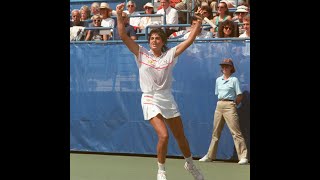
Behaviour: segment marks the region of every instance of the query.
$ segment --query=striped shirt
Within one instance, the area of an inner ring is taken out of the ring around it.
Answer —
[[[135,58],[137,65],[139,69],[139,75],[140,85],[142,92],[148,92],[162,90],[171,89],[172,81],[172,70],[176,63],[178,58],[174,58],[176,50],[176,46],[164,52],[158,57],[154,56],[152,50],[149,51],[145,48],[139,45],[139,56]]]

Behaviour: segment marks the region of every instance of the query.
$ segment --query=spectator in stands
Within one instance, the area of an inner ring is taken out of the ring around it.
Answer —
[[[94,16],[92,15],[96,15],[100,14],[100,7],[99,9],[100,5],[98,2],[93,2],[91,5],[91,15]]]
[[[83,21],[80,21],[81,15],[80,16],[80,11],[77,9],[73,9],[71,13],[72,19],[70,22],[70,41],[80,41],[84,40],[84,27],[88,26],[87,25],[87,23]]]
[[[79,19],[82,21],[90,20],[90,15],[91,13],[89,7],[85,5],[83,5],[80,9],[81,18]]]
[[[173,8],[175,7],[175,4],[178,4],[172,1],[172,0],[169,0],[169,6]],[[157,7],[157,11],[161,9],[164,7],[161,5],[161,2],[160,5]],[[160,2],[160,0],[159,1]],[[178,0],[179,1],[179,0]],[[179,2],[178,3],[179,3]]]
[[[212,10],[210,6],[203,6],[201,7],[204,17],[206,17],[210,20],[212,21],[213,19],[213,15]],[[204,30],[208,30],[208,32],[211,28],[211,26],[206,26],[208,27],[203,27]],[[208,24],[204,19],[202,23],[203,24]]]
[[[238,2],[238,6],[244,6],[248,7],[248,12],[249,10],[249,6],[250,8],[249,1],[243,0],[239,0]]]
[[[74,9],[74,11],[73,9],[71,13],[72,17],[72,20],[70,22],[70,27],[75,26],[82,26],[86,27],[88,25],[83,21],[81,21],[81,15],[79,10],[78,9]]]
[[[169,0],[160,0],[161,5],[163,8],[159,10],[158,10],[156,14],[165,14],[163,18],[161,24],[164,24],[164,17],[166,20],[166,24],[169,25],[175,24],[179,24],[178,19],[178,14],[177,10],[169,6]],[[173,32],[177,32],[179,28],[180,27],[171,27],[166,29],[165,33],[166,32],[168,38]]]
[[[186,24],[191,22],[187,22],[187,20],[188,12],[190,16],[190,12],[181,11],[183,10],[194,11],[194,9],[198,9],[199,6],[200,8],[202,4],[205,5],[205,4],[208,5],[208,3],[204,1],[212,2],[211,1],[213,0],[183,0],[180,2],[175,4],[174,8],[177,10],[178,10],[178,16],[179,24]],[[192,3],[193,1],[193,5]]]
[[[153,2],[154,10],[158,10],[158,9],[161,5],[160,4],[160,0],[152,0]]]
[[[212,10],[216,10],[217,0],[213,0],[210,2],[209,0],[209,3],[208,3]]]
[[[178,20],[179,24],[186,24],[187,22],[187,13],[189,12],[184,12],[181,10],[186,10],[187,8],[187,6],[186,1],[188,0],[183,0],[180,2],[175,4],[174,8],[177,10],[178,14]],[[162,8],[162,6],[160,6],[159,5],[158,10]]]
[[[135,2],[130,0],[131,1],[128,1],[126,6],[127,8],[126,12],[125,10],[124,12],[128,14],[129,16],[133,16],[140,15],[140,13],[135,11],[136,9],[136,4]],[[131,24],[134,28],[137,33],[137,29],[139,29],[140,19],[140,17],[130,17],[130,26]]]
[[[235,22],[240,23],[239,28],[239,33],[243,34],[242,33],[244,32],[244,28],[242,24],[243,22],[243,17],[247,15],[248,13],[248,7],[244,6],[238,6],[236,11],[235,12],[235,16],[231,19]]]
[[[200,7],[208,6],[212,8],[210,9],[216,9],[216,0],[197,0],[200,1]]]
[[[170,7],[174,8],[176,4],[182,2],[182,0],[170,0],[170,5],[169,3]],[[160,7],[162,8],[161,5]]]
[[[115,24],[115,20],[110,17],[112,9],[110,7],[108,3],[102,2],[100,5],[100,11],[99,9],[101,16],[102,14],[102,19],[101,26],[103,27],[107,27],[114,28]],[[113,29],[111,29],[111,33],[107,35],[107,39],[109,39],[112,35]]]
[[[201,8],[203,12],[204,17],[206,17],[210,20],[213,20],[213,15],[212,10],[210,6],[202,6]],[[203,21],[202,24],[207,24],[207,22],[205,21]]]
[[[238,25],[232,21],[228,20],[224,21],[219,24],[218,36],[216,37],[220,38],[224,38],[239,37]]]
[[[141,19],[139,25],[139,30],[140,28],[141,32],[144,32],[145,27],[149,25],[159,25],[159,23],[157,22],[152,22],[152,18],[149,16],[145,16],[147,17],[141,17]],[[143,6],[145,10],[145,14],[154,14],[154,5],[153,7],[152,3],[149,2],[147,3]]]
[[[190,23],[191,25],[189,29],[187,30],[180,30],[186,33],[182,34],[181,32],[181,35],[177,36],[176,35],[178,34],[175,34],[180,32],[181,31],[175,32],[169,36],[169,38],[173,38],[186,39],[188,38],[193,28],[196,26],[198,18],[197,18],[193,16],[191,18],[191,23]],[[205,30],[200,26],[199,28],[201,29],[198,33],[196,37],[196,39],[199,39],[212,38],[212,35],[210,31]]]
[[[184,168],[193,175],[195,180],[204,180],[203,176],[193,163],[192,156],[188,142],[184,133],[183,126],[180,113],[171,91],[172,77],[173,68],[177,62],[178,56],[187,48],[192,44],[198,33],[203,17],[199,17],[198,22],[190,35],[188,39],[169,49],[166,47],[167,36],[161,28],[151,30],[150,34],[148,38],[149,45],[151,49],[149,50],[138,44],[129,37],[127,36],[123,20],[121,16],[124,7],[124,2],[116,6],[117,16],[117,26],[121,39],[128,48],[134,55],[139,70],[140,86],[143,93],[141,100],[142,107],[145,120],[148,120],[153,127],[158,136],[157,152],[158,168],[157,180],[166,180],[165,163],[168,145],[168,140],[169,136],[167,126],[171,129],[172,134],[173,134],[186,161]],[[201,14],[201,10],[200,12],[196,12],[196,14]]]
[[[250,14],[246,15],[243,19],[243,24],[245,31],[245,32],[238,37],[242,38],[245,38],[250,37]]]
[[[244,16],[248,14],[248,7],[243,5],[242,6],[238,6],[235,12],[233,13],[235,14],[233,18],[231,19],[234,20],[235,22],[239,22],[242,23],[242,20]]]
[[[133,40],[137,40],[138,39],[135,31],[133,26],[129,24],[129,18],[127,14],[128,13],[122,12],[122,16],[123,22],[125,26],[125,30],[127,35]],[[114,37],[115,35],[114,39],[116,40],[120,40],[121,39],[118,32],[117,28],[115,28],[114,31]]]
[[[207,154],[202,158],[198,161],[206,162],[210,162],[216,159],[216,154],[217,152],[219,139],[225,123],[227,123],[233,138],[239,161],[238,164],[242,165],[248,163],[247,154],[247,149],[246,145],[245,140],[242,135],[239,123],[239,117],[237,111],[237,107],[240,103],[243,97],[242,92],[240,88],[240,83],[237,77],[231,75],[236,71],[232,61],[230,58],[226,58],[220,63],[222,75],[216,79],[215,89],[215,93],[218,97],[215,113],[214,112],[213,129],[212,138]]]
[[[191,22],[187,22],[187,17],[189,13],[190,16],[191,12],[190,11],[194,12],[194,9],[198,9],[198,7],[207,6],[208,6],[209,3],[210,5],[213,0],[183,0],[180,2],[175,4],[174,8],[177,10],[178,10],[178,14],[179,24],[186,24]],[[181,10],[187,10],[190,12],[183,11]],[[192,3],[193,1],[193,5]]]
[[[101,35],[100,30],[96,29],[92,30],[88,30],[85,40],[86,41],[107,41],[107,37],[108,38],[106,34],[102,34]],[[93,22],[93,26],[91,27],[102,27],[101,24],[102,20],[102,16],[100,15],[94,15],[92,18]]]
[[[226,3],[228,8],[235,8],[236,6],[236,4],[234,0],[223,0],[218,2],[225,2]]]
[[[216,15],[213,19],[213,22],[216,26],[216,28],[212,28],[211,31],[214,35],[215,37],[218,31],[218,27],[220,22],[222,22],[226,20],[232,20],[232,18],[229,14],[229,10],[227,6],[226,2],[219,2],[218,6],[217,7],[217,11]]]
[[[176,4],[175,7],[178,10],[184,10],[193,11],[193,10],[194,9],[198,9],[198,7],[206,6],[210,6],[213,9],[217,9],[215,8],[216,0],[182,0],[181,2]],[[193,3],[194,1],[193,8],[192,10],[192,1]]]

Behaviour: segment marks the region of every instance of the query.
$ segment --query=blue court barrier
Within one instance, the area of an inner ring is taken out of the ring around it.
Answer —
[[[144,120],[140,101],[142,93],[139,84],[138,69],[133,55],[123,43],[74,43],[70,42],[70,151],[143,154],[156,155],[157,135],[149,122]],[[217,102],[217,98],[214,92],[216,78],[221,75],[219,63],[225,58],[232,58],[236,69],[235,75],[240,81],[244,97],[242,105],[239,109],[240,125],[250,153],[250,40],[238,40],[232,41],[196,41],[180,55],[173,72],[174,79],[172,87],[172,92],[180,110],[186,136],[188,138],[193,157],[201,157],[206,154],[211,140],[213,125],[213,117]],[[237,159],[232,137],[226,124],[221,135],[216,159],[227,160]],[[169,138],[168,155],[177,156],[183,156],[171,132],[169,132]],[[169,41],[167,47],[173,47],[180,42]],[[145,41],[138,43],[149,49],[149,44]]]

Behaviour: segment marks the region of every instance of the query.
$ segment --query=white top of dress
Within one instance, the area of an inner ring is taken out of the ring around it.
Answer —
[[[145,48],[139,45],[139,56],[135,58],[139,71],[140,89],[141,87],[142,92],[148,92],[162,90],[171,89],[172,81],[172,70],[176,63],[178,58],[174,58],[176,50],[176,46],[167,50],[167,51],[162,53],[159,57],[154,56],[152,50],[148,50]]]

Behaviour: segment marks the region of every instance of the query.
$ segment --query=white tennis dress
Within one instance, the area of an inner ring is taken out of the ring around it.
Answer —
[[[139,56],[135,58],[137,65],[139,69],[139,73],[140,87],[143,93],[141,99],[141,103],[145,120],[149,120],[154,117],[159,113],[165,118],[167,119],[175,117],[180,116],[180,111],[179,113],[178,107],[171,92],[172,78],[172,70],[176,63],[178,58],[173,58],[176,50],[176,46],[172,48],[161,54],[161,56],[159,57],[154,56],[152,50],[149,51],[145,48],[139,45]]]

